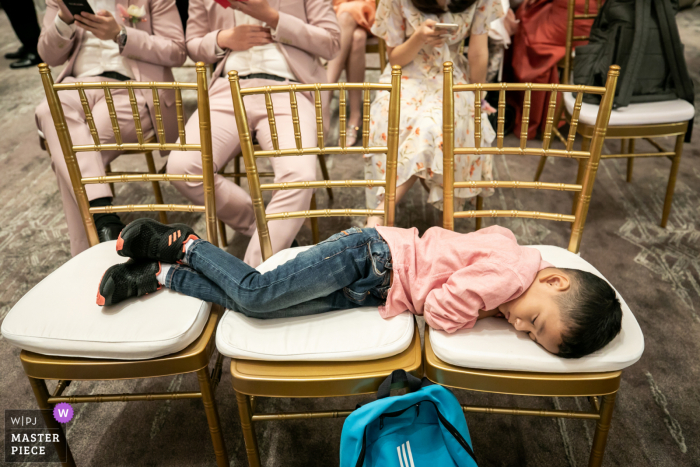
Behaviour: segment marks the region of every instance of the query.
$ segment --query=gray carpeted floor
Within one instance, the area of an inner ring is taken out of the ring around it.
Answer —
[[[640,466],[700,466],[700,394],[697,387],[700,380],[700,166],[700,128],[696,125],[693,143],[686,145],[669,225],[665,230],[658,227],[670,163],[666,160],[637,160],[633,183],[625,183],[625,162],[610,160],[601,164],[582,245],[581,255],[603,272],[625,297],[645,333],[646,349],[642,359],[624,373],[606,453],[605,465]],[[36,69],[10,71],[0,58],[0,160],[2,167],[0,226],[0,318],[41,279],[70,258],[66,229],[55,180],[46,154],[39,148],[32,112],[44,95]],[[76,418],[67,425],[68,439],[79,466],[214,465],[214,456],[200,401],[76,404]],[[586,466],[594,425],[585,421],[467,415],[468,424],[482,466]],[[257,430],[264,465],[337,465],[342,419],[260,424]],[[19,351],[0,337],[0,408],[35,408],[35,401],[19,361]],[[73,382],[66,394],[153,392],[196,389],[195,375],[145,381]],[[216,394],[231,465],[246,465],[244,447],[229,373],[227,368]],[[498,220],[499,224],[512,228],[523,244],[543,243],[565,246],[569,231],[565,224],[527,220]],[[463,403],[566,409],[584,408],[585,400],[556,398],[535,399],[455,391]],[[491,208],[568,209],[570,199],[568,194],[515,196],[513,190],[503,190],[485,202]],[[417,185],[398,209],[398,226],[417,226],[421,231],[440,222],[440,213],[425,205],[425,194]],[[700,91],[700,9],[683,11],[678,17],[689,66]],[[327,400],[261,399],[259,406],[264,411],[346,408],[369,397]],[[530,181],[537,163],[536,159],[497,158],[497,175]],[[361,177],[362,166],[355,158],[333,158],[331,172],[333,178]],[[573,161],[557,160],[548,164],[542,181],[570,181],[574,175]],[[0,12],[0,55],[18,46],[5,14]],[[139,202],[151,198],[149,188],[129,186],[117,189],[120,202]],[[336,207],[360,207],[365,203],[362,192],[337,192]],[[358,221],[343,218],[321,221],[322,237]],[[248,239],[230,234],[232,252],[240,254]],[[166,202],[177,202],[182,198],[169,187],[165,187]],[[143,164],[139,157],[117,162],[122,167]],[[303,245],[311,240],[307,225],[298,236]],[[458,223],[461,232],[473,229],[472,220]],[[178,71],[181,79],[191,79],[191,71]],[[325,193],[318,193],[320,206],[326,205]]]

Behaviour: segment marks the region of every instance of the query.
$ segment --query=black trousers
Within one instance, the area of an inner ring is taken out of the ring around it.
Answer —
[[[0,0],[0,4],[6,13],[17,36],[28,53],[36,53],[40,30],[34,4],[32,0]]]

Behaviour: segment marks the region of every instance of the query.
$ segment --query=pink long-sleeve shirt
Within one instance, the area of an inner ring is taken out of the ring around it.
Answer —
[[[416,228],[404,229],[379,226],[377,230],[387,243],[392,254],[393,280],[385,305],[378,310],[384,318],[393,317],[407,310],[415,314],[422,315],[431,328],[452,333],[460,329],[473,327],[478,317],[479,310],[491,310],[520,296],[532,284],[540,270],[553,266],[543,261],[538,250],[519,246],[511,230],[498,226],[493,226],[468,234],[462,234],[436,227],[427,230],[421,239]]]

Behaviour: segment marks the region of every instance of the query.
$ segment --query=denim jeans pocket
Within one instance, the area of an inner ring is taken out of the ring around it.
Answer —
[[[370,294],[370,289],[363,292],[354,291],[348,287],[343,288],[343,292],[347,298],[354,302],[354,303],[361,304],[368,298]]]

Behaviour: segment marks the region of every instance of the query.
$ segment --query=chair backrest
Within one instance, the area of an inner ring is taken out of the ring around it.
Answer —
[[[54,83],[49,66],[43,63],[39,67],[48,103],[64,156],[90,246],[96,245],[99,241],[92,214],[117,212],[158,211],[204,212],[206,217],[207,239],[217,245],[216,216],[209,99],[205,64],[200,62],[196,65],[197,83],[165,82],[145,82],[125,81]],[[76,157],[77,152],[100,151],[150,151],[155,150],[201,151],[203,175],[181,175],[134,173],[124,173],[117,175],[83,178]],[[204,188],[204,206],[168,204],[120,205],[90,208],[85,189],[86,184],[99,184],[159,181],[202,181]],[[86,119],[94,145],[73,145],[59,96],[59,91],[75,91],[79,93]],[[89,89],[103,89],[114,133],[114,143],[106,144],[101,143],[85,93]],[[112,89],[128,89],[138,143],[123,143],[111,91]],[[165,90],[174,90],[178,125],[179,143],[166,143],[158,89]],[[199,115],[200,144],[193,144],[186,141],[182,90],[196,90]],[[135,90],[152,89],[153,104],[156,120],[156,142],[146,141],[143,134]]]
[[[267,221],[283,219],[340,216],[384,216],[384,225],[392,226],[394,221],[398,143],[401,67],[393,66],[391,84],[369,83],[297,84],[241,89],[237,71],[232,71],[228,74],[232,93],[236,122],[260,239],[263,261],[273,255]],[[315,154],[387,154],[385,180],[332,180],[261,184],[256,159],[262,158],[308,155]],[[266,214],[262,196],[262,191],[296,189],[313,189],[325,187],[385,187],[385,210],[369,209],[334,209],[312,210]],[[273,147],[273,150],[255,150],[244,103],[244,96],[264,94]],[[387,145],[379,147],[369,147],[370,111],[370,94],[372,90],[390,92]],[[272,98],[273,93],[289,93],[296,148],[286,149],[279,148]],[[346,114],[347,90],[363,89],[363,121],[362,146],[346,147]],[[300,92],[314,92],[317,132],[317,145],[313,147],[303,147],[296,94]],[[339,146],[326,146],[323,129],[321,91],[339,91]]]
[[[616,84],[620,69],[617,65],[610,66],[605,87],[574,85],[519,83],[505,83],[453,85],[453,66],[451,62],[445,62],[443,71],[444,83],[443,112],[443,181],[444,199],[443,228],[454,230],[454,218],[505,217],[518,217],[573,222],[568,248],[570,252],[578,253],[581,239],[612,106]],[[454,182],[454,154],[537,156],[549,156],[582,159],[587,161],[582,184],[553,183],[514,181],[470,181]],[[573,215],[535,211],[495,210],[454,211],[454,192],[455,188],[512,188],[579,192],[580,196]],[[454,93],[466,91],[475,92],[475,118],[474,147],[464,148],[454,148]],[[574,150],[573,145],[584,93],[602,95],[595,126],[594,135],[588,150]],[[504,147],[505,95],[507,90],[524,91],[524,96],[521,137],[519,147]],[[565,149],[550,149],[553,124],[558,92],[576,92],[576,99]],[[532,92],[550,92],[545,132],[541,148],[527,148],[527,139],[531,96]],[[499,91],[497,127],[497,147],[481,147],[482,124],[481,103],[481,91]]]
[[[584,0],[584,14],[576,14],[576,2],[582,0],[568,0],[567,13],[567,28],[565,45],[564,66],[564,73],[561,82],[564,84],[570,84],[569,81],[573,65],[572,62],[572,51],[574,42],[589,40],[589,35],[578,36],[574,36],[574,25],[576,21],[585,20],[591,20],[595,19],[601,7],[601,0]],[[592,1],[595,1],[596,9],[594,13],[590,13],[590,5]]]

